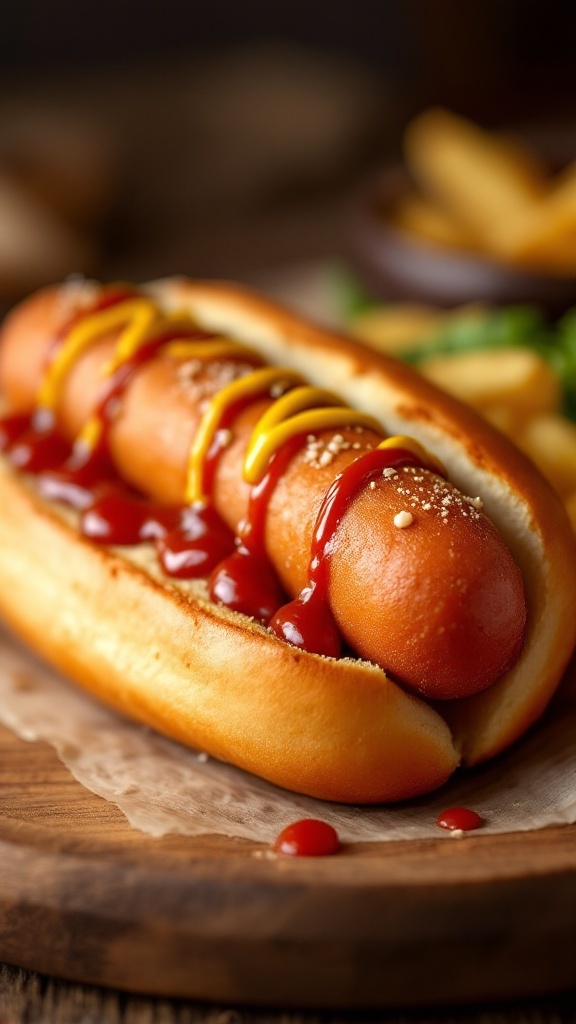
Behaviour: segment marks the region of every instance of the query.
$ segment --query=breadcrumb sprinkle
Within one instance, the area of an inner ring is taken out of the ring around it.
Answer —
[[[392,487],[404,500],[406,511],[417,510],[436,513],[441,521],[448,522],[456,515],[472,519],[479,519],[483,503],[479,497],[474,498],[464,495],[442,478],[431,472],[417,467],[403,467],[401,472],[385,470],[382,475],[387,487]]]
[[[403,529],[408,527],[412,524],[414,520],[414,516],[409,512],[405,510],[402,510],[395,515],[393,520],[394,524],[397,528]]]
[[[206,362],[198,358],[191,358],[179,363],[176,373],[179,388],[191,402],[198,406],[202,412],[206,411],[210,401],[220,390],[254,370],[253,365],[229,361],[223,362],[216,361]]]
[[[306,439],[306,444],[302,457],[304,462],[315,468],[324,468],[330,465],[341,452],[349,450],[359,451],[372,449],[371,444],[363,444],[358,441],[353,442],[346,440],[342,434],[336,433],[328,440],[323,440],[312,434],[308,435]],[[362,427],[354,427],[355,432],[363,431]]]

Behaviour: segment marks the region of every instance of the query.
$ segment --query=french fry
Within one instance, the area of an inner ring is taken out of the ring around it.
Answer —
[[[528,264],[539,266],[547,266],[553,270],[576,271],[576,161],[561,175],[549,192],[535,207],[531,216],[515,234],[509,237],[506,255]]]
[[[432,202],[413,193],[409,193],[398,202],[391,215],[391,222],[395,227],[416,235],[421,239],[442,245],[463,249],[472,249],[477,246],[474,237],[448,213]]]
[[[446,315],[435,307],[412,304],[395,304],[387,306],[374,307],[358,315],[351,324],[353,334],[377,350],[401,356],[406,350],[411,348],[423,338],[432,337],[445,321]]]
[[[473,351],[429,358],[421,366],[421,372],[430,380],[480,411],[496,407],[505,407],[515,417],[555,411],[561,406],[560,384],[557,376],[548,364],[533,350],[518,347],[512,348]]]
[[[427,345],[434,347],[437,343],[437,335],[445,327],[461,320],[469,322],[474,318],[481,320],[486,316],[486,307],[478,303],[465,304],[447,312],[436,307],[422,304],[396,303],[388,305],[375,306],[357,315],[349,325],[356,336],[377,350],[395,355],[401,358],[413,348],[425,349]]]
[[[517,443],[537,465],[562,497],[573,496],[576,491],[576,425],[559,413],[547,413],[530,418],[526,423],[523,430],[516,438]]]
[[[417,117],[406,130],[405,149],[408,167],[426,195],[435,199],[443,210],[492,253],[507,255],[510,249],[510,237],[520,238],[526,225],[531,222],[546,191],[545,176],[529,157],[519,153],[518,147],[502,141],[467,121],[441,109],[432,109]]]

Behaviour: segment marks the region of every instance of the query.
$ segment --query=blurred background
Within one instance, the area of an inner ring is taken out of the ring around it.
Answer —
[[[5,306],[30,289],[74,272],[137,280],[172,273],[230,277],[260,283],[322,259],[340,258],[346,251],[346,208],[360,183],[397,154],[406,120],[429,105],[441,104],[490,126],[524,126],[548,136],[574,136],[576,121],[576,5],[573,0],[475,0],[292,0],[288,3],[251,0],[165,0],[161,3],[97,0],[23,0],[3,6],[0,45],[0,296]]]

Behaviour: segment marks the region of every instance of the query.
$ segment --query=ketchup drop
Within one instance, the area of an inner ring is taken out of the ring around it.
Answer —
[[[211,506],[192,506],[181,509],[180,522],[171,530],[156,537],[156,549],[159,561],[166,574],[175,578],[186,579],[202,577],[210,573],[221,560],[225,558],[234,547],[234,534],[222,520]]]
[[[449,831],[472,831],[482,826],[484,822],[481,816],[476,812],[464,807],[455,807],[443,811],[437,818],[436,825],[439,827]]]
[[[281,607],[271,619],[270,627],[277,635],[291,644],[306,651],[336,658],[340,657],[342,650],[342,638],[324,594],[312,585],[303,590],[296,599]]]
[[[70,452],[70,447],[53,426],[43,431],[32,428],[17,435],[14,441],[7,446],[9,460],[17,469],[31,473],[38,473],[44,470],[56,468],[66,459]]]
[[[265,541],[265,524],[269,499],[288,463],[301,445],[301,438],[295,437],[285,444],[272,456],[262,481],[252,488],[246,520],[240,527],[240,547],[215,568],[209,580],[209,594],[212,600],[251,617],[266,625],[286,599],[286,595],[268,558]]]
[[[329,573],[328,564],[335,533],[349,505],[356,495],[369,481],[389,468],[414,464],[414,456],[410,451],[400,448],[375,449],[349,464],[344,471],[337,476],[326,493],[315,523],[308,574],[308,584],[296,599],[277,609],[270,623],[271,629],[282,639],[301,649],[326,656],[340,657],[342,648],[342,640],[330,608],[328,594]]]
[[[163,507],[147,500],[133,497],[122,488],[114,488],[111,484],[109,489],[83,511],[80,522],[81,533],[96,543],[119,545],[134,545],[146,540],[152,540],[175,527],[180,517],[180,509],[169,506]]]
[[[15,443],[20,436],[30,429],[31,425],[31,419],[29,415],[19,414],[0,419],[0,451],[6,451]]]
[[[241,548],[222,561],[211,575],[208,586],[210,598],[214,601],[249,616],[266,625],[285,599],[285,595],[267,559]]]
[[[273,845],[273,850],[277,853],[289,856],[325,856],[332,855],[338,852],[340,848],[340,843],[338,835],[335,829],[327,823],[316,819],[303,819],[287,826],[279,835]]]

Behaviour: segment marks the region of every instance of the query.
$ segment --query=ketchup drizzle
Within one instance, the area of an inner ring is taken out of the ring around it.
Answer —
[[[234,547],[234,533],[211,506],[193,505],[178,508],[178,523],[164,533],[159,533],[156,538],[156,550],[160,564],[166,574],[176,578],[187,579],[207,576],[214,568]]]
[[[96,543],[119,545],[133,545],[162,536],[180,522],[180,509],[172,506],[164,507],[140,497],[133,496],[122,487],[110,486],[84,510],[80,522],[82,534]]]
[[[359,491],[375,477],[381,475],[385,469],[416,464],[415,456],[404,448],[389,448],[370,451],[349,464],[343,472],[336,477],[325,496],[316,521],[311,550],[308,584],[296,599],[279,608],[270,623],[270,628],[280,637],[295,646],[311,652],[333,657],[341,656],[342,638],[329,606],[328,596],[329,562],[334,535],[349,505]]]
[[[102,494],[114,488],[118,491],[124,490],[128,494],[128,488],[119,478],[109,458],[100,451],[88,452],[83,450],[81,446],[75,445],[67,459],[58,467],[41,472],[38,476],[38,490],[47,499],[61,502],[81,511],[87,508]]]
[[[96,544],[134,545],[147,541],[156,542],[159,561],[167,575],[180,578],[203,577],[234,547],[234,535],[212,508],[181,506],[162,506],[135,493],[117,476],[109,455],[109,432],[125,392],[138,369],[150,360],[164,346],[175,340],[211,340],[216,334],[198,329],[176,326],[153,337],[138,348],[109,378],[93,414],[101,428],[96,446],[90,451],[80,442],[71,449],[56,431],[50,411],[43,410],[35,417],[10,417],[0,423],[0,449],[7,449],[11,460],[17,467],[38,475],[39,490],[46,498],[62,501],[81,511],[80,532]],[[135,292],[120,288],[108,291],[91,308],[90,313],[100,312],[134,296]],[[75,322],[85,315],[85,310],[69,322],[50,347],[49,360],[53,358]]]
[[[168,507],[130,496],[126,493],[106,493],[87,509],[83,517],[81,527],[85,535],[99,542],[129,545],[149,540],[155,541],[158,558],[163,571],[171,577],[184,579],[205,577],[223,557],[234,548],[234,534],[211,507],[198,505],[181,505]],[[161,349],[172,341],[185,339],[201,341],[215,338],[216,334],[195,328],[175,327],[154,337],[139,347],[128,360],[124,361],[108,381],[95,413],[102,427],[97,445],[93,454],[96,459],[105,457],[109,449],[109,431],[125,392],[135,373]],[[221,445],[210,453],[212,475],[218,457],[222,449]]]
[[[268,623],[286,596],[268,558],[265,543],[265,525],[268,506],[272,494],[289,463],[302,444],[302,437],[294,437],[279,449],[271,458],[264,476],[260,482],[251,489],[248,512],[244,523],[240,525],[237,550],[218,565],[210,577],[208,586],[210,599],[256,619],[264,624]]]
[[[2,421],[1,431],[6,433],[7,443],[0,446],[5,450],[12,465],[21,471],[36,474],[44,470],[54,468],[62,463],[70,451],[70,446],[60,435],[55,426],[51,426],[44,429],[37,429],[34,425],[33,420],[30,416],[19,431],[17,421],[21,418],[18,417]]]
[[[31,419],[29,415],[25,414],[15,414],[0,420],[0,451],[8,451],[10,447],[14,444],[20,436],[30,429],[31,423]]]
[[[210,340],[217,335],[192,327],[175,325],[148,339],[110,375],[93,414],[100,428],[95,446],[89,450],[80,440],[71,448],[58,432],[52,410],[39,409],[31,416],[14,415],[0,421],[0,447],[17,467],[38,476],[39,489],[45,497],[66,502],[80,511],[80,528],[83,535],[100,544],[135,545],[146,541],[154,543],[161,567],[167,575],[182,579],[209,576],[208,588],[211,599],[259,620],[295,647],[333,657],[341,655],[342,639],[328,602],[329,561],[334,534],[351,501],[368,482],[389,467],[419,464],[413,453],[403,448],[377,449],[359,457],[336,478],[326,494],[315,524],[310,560],[308,585],[289,603],[267,555],[265,540],[266,519],[270,498],[288,464],[302,444],[304,435],[293,437],[275,452],[260,483],[251,489],[248,512],[236,538],[210,504],[164,506],[137,493],[118,477],[109,454],[110,430],[126,390],[135,373],[164,346],[179,339]],[[263,396],[256,394],[241,397],[225,409],[202,467],[204,493],[212,494],[217,462],[227,442],[224,433],[244,408]],[[137,291],[121,285],[106,289],[88,311],[80,311],[57,336],[49,351],[49,363],[75,323],[88,313],[95,314],[138,295]]]

